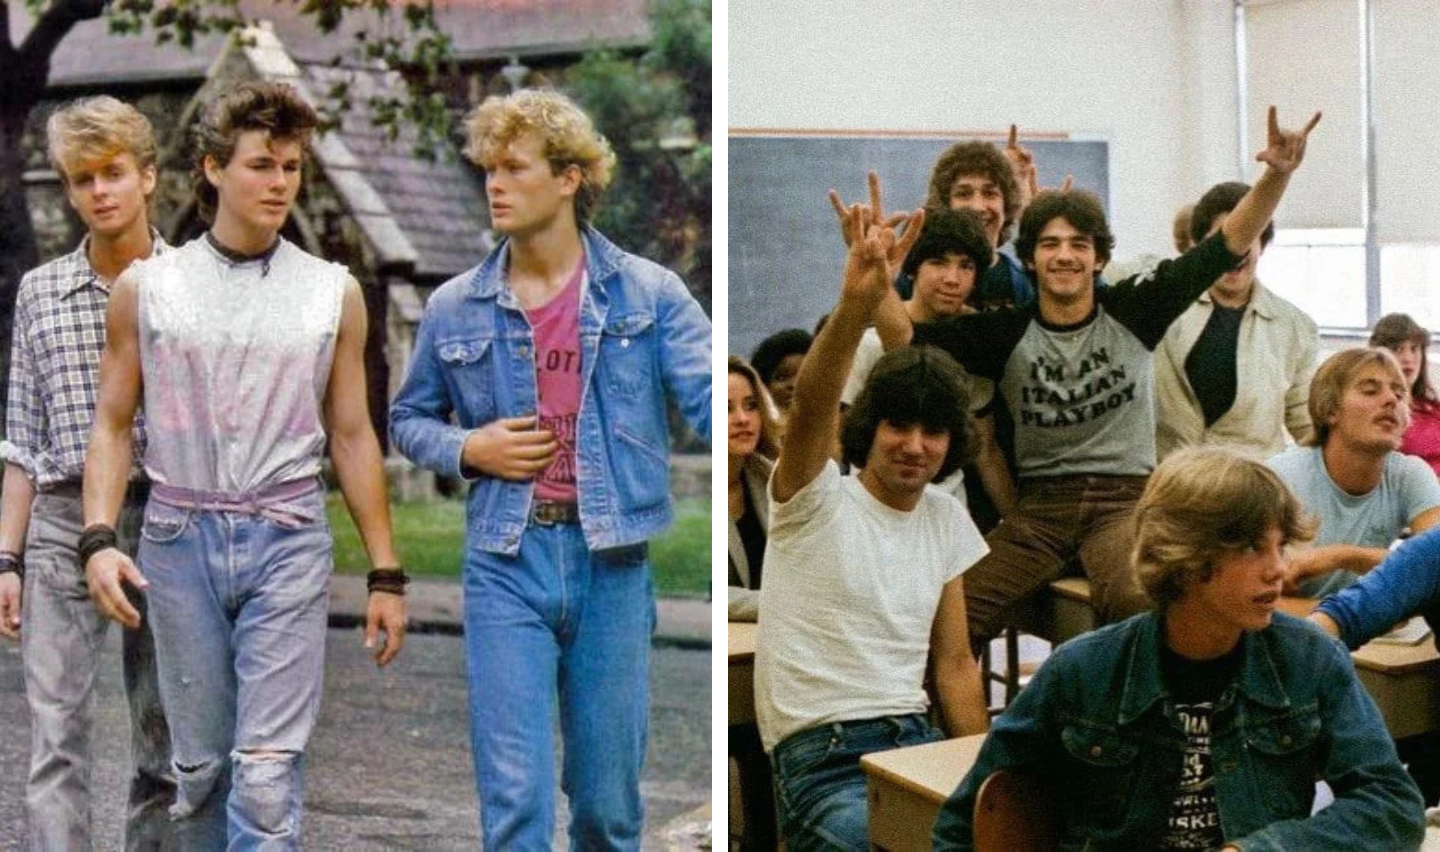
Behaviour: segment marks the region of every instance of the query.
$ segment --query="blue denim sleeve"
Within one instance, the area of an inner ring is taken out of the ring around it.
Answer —
[[[967,852],[973,848],[973,816],[979,788],[990,775],[1001,769],[1014,769],[1042,777],[1050,754],[1058,747],[1060,735],[1051,722],[1050,703],[1057,700],[1059,674],[1067,661],[1062,649],[1057,649],[992,726],[972,768],[942,806],[932,831],[933,849],[937,852]]]
[[[1245,850],[1352,849],[1417,849],[1424,836],[1424,805],[1420,792],[1401,764],[1378,709],[1357,678],[1347,653],[1333,642],[1318,641],[1310,645],[1317,657],[1312,668],[1318,681],[1322,729],[1330,744],[1321,775],[1336,797],[1329,806],[1309,817],[1272,823],[1263,829],[1239,839],[1226,839]]]
[[[442,300],[432,297],[420,324],[411,363],[406,378],[390,408],[390,432],[392,440],[399,452],[420,466],[448,476],[457,477],[462,475],[461,452],[467,431],[451,423],[450,416],[454,407],[434,343],[435,323],[433,311]]]
[[[693,430],[707,442],[711,442],[712,345],[711,322],[676,274],[668,273],[664,276],[657,302],[657,319],[659,324],[660,366],[666,389]]]
[[[1436,527],[1407,540],[1389,554],[1383,562],[1361,577],[1357,582],[1322,601],[1318,609],[1333,619],[1339,627],[1341,640],[1353,650],[1384,632],[1403,619],[1419,613],[1433,620],[1434,613],[1440,610],[1440,527]]]

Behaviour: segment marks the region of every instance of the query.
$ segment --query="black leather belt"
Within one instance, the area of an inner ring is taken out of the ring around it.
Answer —
[[[576,524],[580,522],[580,518],[577,503],[537,500],[532,502],[530,517],[532,523],[543,526],[550,526],[558,524]]]

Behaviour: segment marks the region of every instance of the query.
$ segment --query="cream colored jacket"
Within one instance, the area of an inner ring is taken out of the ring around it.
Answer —
[[[1155,353],[1155,373],[1157,416],[1157,454],[1160,460],[1181,447],[1197,445],[1226,445],[1263,460],[1286,448],[1286,430],[1298,442],[1309,436],[1312,428],[1307,406],[1309,385],[1316,366],[1318,331],[1312,319],[1293,304],[1266,289],[1257,281],[1241,322],[1237,344],[1237,389],[1233,407],[1207,429],[1200,406],[1185,372],[1185,361],[1213,312],[1213,298],[1208,291],[1171,325]]]

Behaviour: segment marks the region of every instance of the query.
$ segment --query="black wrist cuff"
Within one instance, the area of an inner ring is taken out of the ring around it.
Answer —
[[[18,554],[12,551],[0,551],[0,575],[8,573],[16,573],[23,582],[25,574],[25,569],[23,558]]]
[[[100,551],[118,547],[118,537],[113,527],[105,524],[94,524],[85,528],[81,533],[77,549],[79,566],[83,572],[90,558]]]
[[[366,577],[367,591],[373,593],[378,591],[403,596],[410,579],[400,567],[385,569],[378,569],[368,572]]]

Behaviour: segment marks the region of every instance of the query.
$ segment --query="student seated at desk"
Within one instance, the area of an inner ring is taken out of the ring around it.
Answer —
[[[796,385],[789,428],[770,484],[771,524],[755,656],[756,714],[765,747],[772,755],[780,827],[789,851],[867,849],[866,781],[858,761],[870,752],[941,739],[928,718],[924,677],[928,660],[933,659],[935,687],[946,728],[951,735],[983,732],[988,722],[976,660],[969,652],[961,574],[986,552],[985,543],[957,499],[927,485],[960,467],[967,440],[967,401],[958,364],[936,349],[908,349],[887,354],[876,363],[854,406],[846,412],[841,441],[846,459],[864,469],[855,477],[842,477],[828,454],[836,428],[841,390],[863,332],[894,279],[892,264],[907,253],[923,225],[924,211],[917,211],[898,242],[879,209],[877,186],[874,208],[851,207],[845,213],[850,249],[840,301],[802,365]]]
[[[772,404],[756,370],[741,357],[731,355],[728,364],[728,491],[729,495],[728,584],[728,618],[735,621],[756,621],[758,612],[764,553],[768,532],[768,501],[766,489],[779,448],[776,422]]]
[[[1063,849],[1414,849],[1424,836],[1420,794],[1399,761],[1374,702],[1358,682],[1346,652],[1305,622],[1275,612],[1284,574],[1285,546],[1312,533],[1300,506],[1276,475],[1262,464],[1222,448],[1192,448],[1175,453],[1155,470],[1136,509],[1135,567],[1157,609],[1072,640],[1057,649],[993,727],[972,770],[943,807],[934,829],[936,850],[971,848],[975,797],[982,782],[994,771],[1010,768],[1034,776],[1045,786],[1058,812]],[[1316,778],[1327,781],[1335,801],[1311,817]]]

